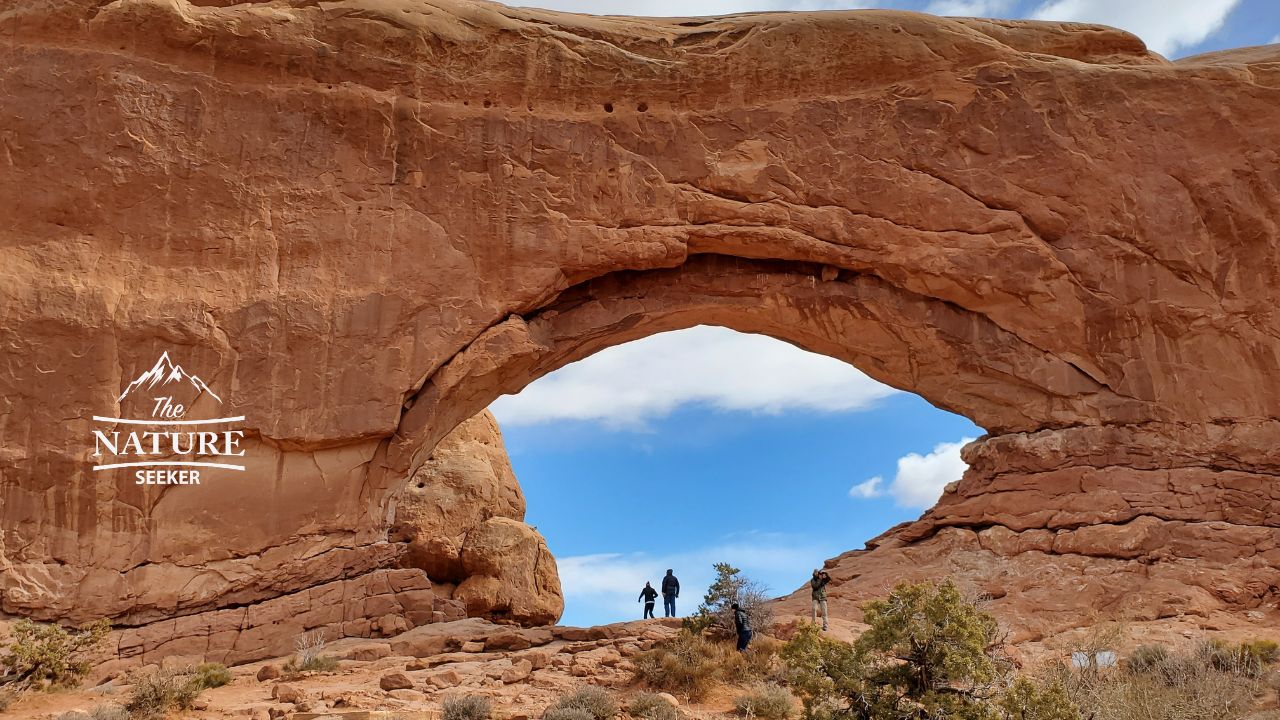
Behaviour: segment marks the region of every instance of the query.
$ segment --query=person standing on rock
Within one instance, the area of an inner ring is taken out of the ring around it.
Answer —
[[[651,583],[647,582],[642,590],[638,601],[644,601],[644,619],[655,618],[654,609],[656,600],[658,593],[651,585]]]
[[[740,652],[746,652],[753,635],[749,618],[746,612],[736,602],[731,604],[731,609],[733,610],[735,627],[737,634],[737,650]]]
[[[819,612],[821,609],[822,621],[822,628],[825,632],[829,629],[828,620],[828,608],[826,588],[831,580],[830,575],[824,570],[814,569],[811,580],[811,588],[813,621],[816,625]]]
[[[662,592],[664,600],[664,617],[676,617],[676,610],[675,601],[679,594],[680,587],[678,579],[674,575],[672,569],[668,569],[662,583]]]

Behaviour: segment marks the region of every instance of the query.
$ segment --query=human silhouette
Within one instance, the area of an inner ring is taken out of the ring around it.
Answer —
[[[676,617],[676,608],[675,601],[679,595],[680,587],[678,579],[674,575],[672,569],[668,569],[662,583],[662,591],[664,602],[664,617]]]
[[[644,619],[655,618],[654,610],[655,603],[658,593],[651,585],[651,583],[647,582],[641,592],[638,601],[644,601]]]

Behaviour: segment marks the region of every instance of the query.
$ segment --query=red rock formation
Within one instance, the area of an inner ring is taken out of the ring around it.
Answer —
[[[400,564],[423,569],[435,584],[434,590],[460,602],[469,615],[535,625],[555,623],[563,611],[563,600],[556,565],[541,535],[522,522],[525,510],[524,497],[510,465],[496,420],[487,410],[463,422],[436,446],[428,460],[417,470],[396,501],[395,521],[390,530],[391,541],[408,541],[408,549]]]
[[[259,604],[381,571],[397,554],[386,540],[394,498],[450,430],[494,399],[579,356],[654,332],[707,322],[771,335],[854,363],[871,375],[971,418],[991,434],[968,451],[978,465],[938,508],[872,553],[908,559],[964,532],[1039,550],[1049,564],[1119,551],[1153,577],[1186,559],[1235,579],[1205,591],[1230,608],[1270,598],[1270,555],[1241,549],[1277,526],[1268,490],[1280,403],[1277,235],[1280,57],[1275,47],[1167,62],[1121,31],[1082,25],[939,19],[897,12],[782,14],[667,20],[590,18],[461,0],[350,0],[328,3],[65,0],[1,5],[0,161],[0,403],[0,611],[75,621],[105,614],[126,627]],[[127,471],[90,472],[92,415],[120,416],[120,389],[166,350],[218,392],[221,413],[246,416],[245,470],[196,487],[136,487]],[[1084,566],[1046,584],[1077,585]]]

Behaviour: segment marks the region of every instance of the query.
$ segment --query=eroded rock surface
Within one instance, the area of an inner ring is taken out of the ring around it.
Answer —
[[[0,282],[0,612],[75,621],[106,615],[128,629],[262,603],[377,572],[400,560],[388,536],[396,498],[454,426],[539,376],[609,345],[702,322],[768,334],[853,363],[872,376],[974,420],[990,433],[969,451],[978,464],[936,510],[867,553],[886,569],[970,533],[975,554],[1047,563],[1093,558],[1154,576],[1189,562],[1197,569],[1191,593],[1233,609],[1270,602],[1275,426],[1280,414],[1279,250],[1280,49],[1273,47],[1166,62],[1123,31],[1073,24],[938,19],[889,11],[745,15],[697,20],[592,18],[461,0],[341,0],[332,3],[49,0],[1,6]],[[120,389],[166,350],[210,383],[226,416],[246,416],[245,469],[196,487],[137,486],[128,470],[90,471],[92,416],[121,417]]]
[[[459,425],[437,445],[429,458],[416,472],[398,498],[390,539],[408,541],[408,550],[400,563],[425,570],[437,589],[460,601],[469,615],[532,624],[550,624],[558,620],[564,608],[556,564],[542,537],[522,521],[526,510],[523,495],[510,464],[496,420],[487,410]]]

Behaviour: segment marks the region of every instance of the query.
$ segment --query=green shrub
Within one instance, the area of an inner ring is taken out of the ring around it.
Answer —
[[[1259,639],[1254,639],[1240,643],[1240,648],[1241,652],[1255,658],[1264,665],[1268,665],[1280,660],[1280,644],[1273,640]]]
[[[442,720],[489,720],[492,713],[492,706],[490,701],[487,697],[479,696],[457,696],[446,698],[442,704]]]
[[[1038,684],[1027,677],[1019,677],[999,698],[999,708],[1006,720],[1080,720],[1080,711],[1069,697],[1061,681]]]
[[[53,686],[74,686],[89,669],[89,664],[85,656],[103,640],[110,630],[110,622],[103,620],[86,624],[75,630],[70,630],[54,624],[38,623],[25,618],[13,623],[8,641],[0,654],[0,676],[8,676],[7,682],[14,685],[15,689],[42,688]]]
[[[1202,641],[1196,648],[1195,656],[1205,665],[1215,670],[1232,675],[1252,677],[1262,676],[1267,663],[1262,659],[1261,653],[1256,654],[1244,644],[1233,644],[1217,639]]]
[[[591,686],[587,686],[562,697],[555,703],[554,708],[563,709],[577,709],[585,711],[595,720],[613,720],[618,713],[618,705],[612,694],[602,688]]]
[[[991,717],[997,710],[990,702],[1009,671],[1008,664],[998,658],[997,626],[993,617],[965,598],[951,581],[940,583],[899,584],[887,598],[864,605],[864,620],[869,626],[853,646],[829,639],[811,624],[805,623],[781,652],[793,690],[801,697],[807,718],[886,718],[951,716],[959,720],[974,720]]]
[[[741,574],[740,570],[726,563],[715,563],[713,567],[717,577],[709,587],[695,614],[682,621],[683,628],[695,634],[710,633],[722,639],[736,635],[733,611],[731,605],[736,602],[745,611],[753,631],[758,634],[767,631],[772,624],[773,615],[766,586]]]
[[[628,713],[637,720],[677,720],[678,712],[673,705],[657,693],[644,692],[636,695],[632,698],[628,706]]]
[[[162,718],[172,710],[189,710],[203,687],[200,680],[192,673],[160,670],[140,677],[134,681],[130,698],[124,707],[132,720],[154,720]]]
[[[793,715],[795,710],[795,697],[784,688],[774,684],[763,685],[748,693],[735,698],[735,709],[737,713],[747,718],[759,718],[763,720],[785,720]]]
[[[192,670],[193,680],[203,689],[214,688],[224,686],[232,682],[233,678],[232,674],[226,666],[219,663],[202,663]]]
[[[1171,654],[1166,646],[1149,644],[1137,647],[1126,660],[1125,667],[1132,672],[1143,673],[1157,672],[1170,660]]]

